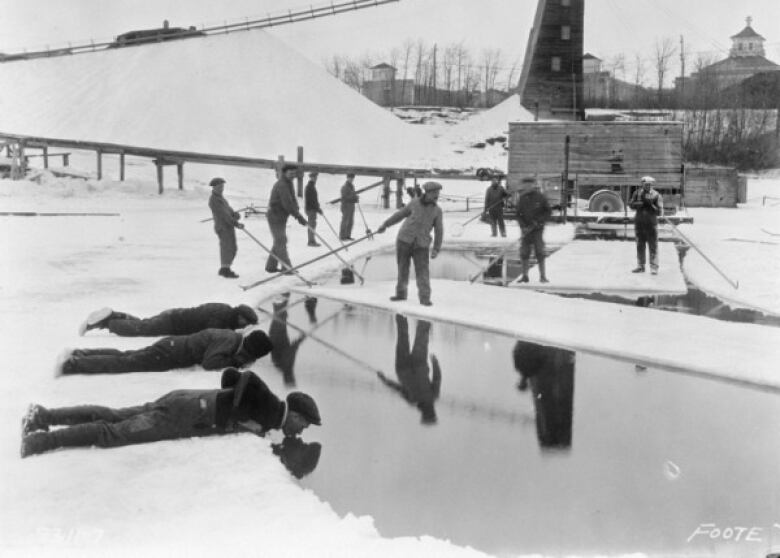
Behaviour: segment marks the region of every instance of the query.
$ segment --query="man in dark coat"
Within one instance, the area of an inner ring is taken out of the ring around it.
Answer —
[[[521,238],[520,255],[522,266],[521,282],[529,282],[528,272],[530,264],[530,255],[532,247],[538,263],[540,282],[545,283],[549,282],[546,275],[543,234],[546,220],[551,215],[551,209],[546,197],[541,191],[537,184],[521,194],[518,199],[516,209],[516,215],[521,231]]]
[[[304,207],[308,220],[308,246],[317,247],[322,246],[317,241],[314,231],[317,225],[317,214],[322,215],[322,210],[319,202],[316,184],[318,174],[316,171],[309,174],[310,178],[305,187],[304,192]]]
[[[231,270],[231,266],[237,252],[235,228],[244,228],[244,225],[239,222],[240,214],[234,211],[223,196],[225,182],[224,178],[213,178],[210,183],[212,193],[209,199],[209,206],[212,212],[214,223],[214,230],[219,239],[220,255],[220,267],[218,274],[223,277],[230,278],[238,278],[237,274]]]
[[[292,216],[303,226],[309,226],[306,218],[301,215],[292,182],[296,175],[298,169],[293,165],[287,164],[282,167],[282,175],[273,186],[271,191],[266,215],[273,241],[272,249],[265,264],[265,270],[270,273],[275,273],[286,269],[280,262],[292,267],[288,253],[287,246],[286,226],[288,218]]]
[[[164,337],[150,346],[135,350],[123,351],[111,348],[83,349],[73,350],[62,363],[60,371],[62,375],[162,371],[199,365],[208,370],[215,370],[227,367],[242,367],[271,352],[272,345],[266,333],[257,329],[246,336],[234,331],[225,329],[207,329],[193,334]]]
[[[117,312],[108,307],[92,312],[82,324],[79,330],[80,336],[91,329],[107,329],[118,336],[140,336],[185,335],[211,328],[222,329],[242,329],[247,326],[257,324],[258,318],[254,310],[246,304],[233,307],[223,303],[205,303],[193,308],[175,308],[166,310],[154,316],[143,319],[121,312]]]
[[[507,191],[501,184],[501,175],[493,175],[491,178],[491,185],[486,189],[484,205],[484,216],[491,226],[491,236],[496,237],[499,231],[502,237],[506,237],[505,223],[503,215],[504,211],[503,201],[508,195]]]
[[[649,252],[650,266],[652,275],[658,274],[658,258],[657,249],[658,243],[657,220],[658,216],[663,216],[663,203],[662,196],[651,186],[655,183],[655,179],[649,176],[643,176],[641,180],[641,187],[633,193],[629,203],[630,207],[636,210],[635,219],[635,230],[637,257],[637,267],[633,269],[633,273],[640,273],[645,271],[646,257],[646,245]]]
[[[435,355],[430,355],[431,367],[428,366],[428,347],[431,323],[425,320],[418,320],[416,329],[414,343],[410,350],[408,321],[406,317],[400,314],[396,314],[397,336],[395,359],[395,367],[398,381],[393,381],[380,372],[378,377],[388,386],[399,392],[405,400],[419,409],[421,413],[421,423],[426,424],[435,424],[437,420],[434,404],[440,393],[441,381],[441,371],[439,363]]]
[[[359,195],[356,193],[353,181],[355,177],[355,173],[347,173],[346,180],[340,191],[340,207],[341,211],[340,240],[353,240],[351,237],[354,221],[355,206],[359,201]]]
[[[377,233],[382,233],[395,223],[405,220],[398,233],[396,244],[398,275],[395,295],[389,300],[398,301],[407,299],[410,263],[414,261],[418,295],[421,305],[432,306],[429,267],[429,250],[431,243],[431,229],[434,231],[433,247],[430,251],[430,259],[436,259],[443,240],[443,214],[441,208],[436,204],[442,185],[436,182],[426,182],[423,186],[424,195],[420,198],[415,198],[407,205],[397,211],[377,229]]]
[[[260,433],[273,429],[281,429],[286,436],[296,436],[311,424],[320,425],[321,421],[317,405],[311,397],[301,392],[292,392],[282,402],[260,378],[250,371],[240,372],[232,367],[222,372],[221,389],[181,390],[173,391],[154,401],[137,406],[117,409],[92,405],[48,409],[33,403],[22,421],[21,457],[25,457],[63,447],[80,447],[89,446],[112,447],[182,438],[225,434],[242,429]],[[63,425],[67,428],[49,430],[54,425]]]

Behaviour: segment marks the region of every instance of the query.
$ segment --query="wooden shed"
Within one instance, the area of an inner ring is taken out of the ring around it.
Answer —
[[[685,187],[685,204],[689,207],[735,207],[738,203],[746,202],[746,177],[739,175],[736,169],[727,167],[713,166],[686,166]]]

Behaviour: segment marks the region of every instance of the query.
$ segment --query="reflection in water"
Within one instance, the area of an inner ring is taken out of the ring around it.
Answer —
[[[396,314],[397,338],[395,356],[395,368],[398,381],[396,382],[380,372],[378,376],[386,385],[398,391],[404,399],[418,408],[421,413],[421,423],[426,424],[435,424],[437,420],[434,402],[439,397],[441,384],[441,370],[436,355],[431,355],[431,367],[428,366],[428,348],[431,325],[427,320],[418,320],[415,335],[414,343],[410,350],[408,321],[406,317],[400,314]]]
[[[275,443],[271,445],[273,453],[279,457],[281,462],[294,477],[300,479],[314,471],[319,461],[322,447],[320,443],[316,442],[305,443],[298,437],[285,437],[281,443]]]
[[[273,318],[269,327],[268,336],[273,346],[271,353],[271,359],[273,363],[282,373],[285,386],[291,387],[296,385],[294,366],[298,350],[305,338],[303,334],[292,343],[289,336],[287,325],[287,307],[289,300],[289,292],[281,302],[273,302]],[[310,319],[314,314],[314,309],[312,308]],[[308,312],[310,306],[306,306]]]
[[[521,376],[518,389],[524,392],[530,383],[535,408],[537,435],[540,446],[544,449],[567,449],[571,447],[575,353],[571,351],[532,343],[520,340],[515,345],[513,352],[514,366]]]

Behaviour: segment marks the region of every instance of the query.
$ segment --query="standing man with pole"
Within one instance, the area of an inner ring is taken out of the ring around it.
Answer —
[[[521,239],[520,254],[522,266],[522,275],[519,281],[525,283],[529,282],[528,272],[530,264],[530,255],[532,247],[538,263],[540,282],[547,283],[543,235],[546,219],[551,215],[551,209],[547,198],[541,191],[539,186],[536,182],[532,187],[521,194],[518,199],[516,209],[516,215],[521,231]]]
[[[643,176],[641,180],[641,187],[633,192],[629,206],[637,211],[634,218],[637,255],[637,267],[631,271],[635,273],[641,273],[645,271],[646,255],[645,247],[648,247],[651,272],[655,276],[658,272],[658,256],[657,251],[658,243],[657,220],[659,216],[663,218],[663,207],[662,196],[651,186],[656,182],[652,176]]]
[[[355,173],[348,173],[346,176],[346,181],[341,188],[341,212],[342,216],[339,236],[341,240],[352,240],[351,235],[354,222],[355,205],[359,200],[359,196],[355,191],[353,181],[355,177]]]
[[[409,277],[410,263],[414,261],[416,280],[420,305],[432,306],[429,267],[429,248],[432,241],[430,231],[434,231],[433,247],[430,251],[430,259],[436,259],[443,241],[443,213],[437,202],[442,185],[436,182],[426,182],[423,186],[423,195],[419,198],[415,198],[391,216],[377,229],[377,233],[382,233],[395,223],[405,220],[397,236],[396,251],[398,275],[395,295],[389,298],[394,301],[406,300]]]
[[[270,273],[282,272],[279,262],[285,262],[287,270],[292,267],[287,249],[286,225],[288,217],[292,215],[302,226],[308,226],[307,220],[301,215],[292,182],[296,175],[297,169],[295,165],[285,164],[282,168],[281,175],[272,188],[269,200],[266,216],[273,239],[273,243],[271,251],[265,265],[265,270]]]
[[[235,228],[243,229],[244,225],[239,222],[240,214],[235,212],[223,196],[225,179],[217,177],[210,181],[212,193],[209,199],[209,207],[212,212],[214,223],[214,230],[219,239],[220,259],[220,268],[217,275],[227,278],[238,278],[237,274],[231,270],[231,266],[237,252],[237,246]]]
[[[499,231],[502,237],[506,237],[505,224],[503,214],[504,209],[502,201],[509,195],[501,183],[502,176],[494,174],[491,178],[491,185],[486,189],[484,205],[484,215],[490,223],[492,237],[496,237]]]
[[[318,193],[316,187],[316,183],[318,175],[318,171],[312,171],[309,175],[309,180],[306,185],[304,191],[304,207],[308,220],[308,246],[313,247],[317,247],[322,246],[316,240],[314,231],[317,224],[317,215],[323,213],[318,199]]]

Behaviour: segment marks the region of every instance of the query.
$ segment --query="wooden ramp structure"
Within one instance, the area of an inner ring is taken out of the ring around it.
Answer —
[[[538,283],[538,272],[534,269],[529,270],[530,283],[520,283],[517,279],[508,284],[509,288],[526,289],[550,292],[616,294],[635,298],[642,295],[661,294],[686,294],[687,288],[679,263],[677,251],[674,244],[670,242],[659,242],[658,248],[659,260],[659,271],[657,275],[652,275],[648,265],[645,273],[631,273],[637,264],[636,259],[636,247],[634,242],[599,240],[576,240],[569,243],[546,259],[546,270],[550,283]]]
[[[532,342],[605,356],[648,367],[659,368],[780,393],[780,372],[776,364],[780,358],[780,328],[715,320],[710,318],[617,304],[561,297],[519,289],[510,289],[446,280],[432,280],[433,307],[422,306],[415,299],[414,286],[410,288],[410,300],[395,303],[389,300],[395,285],[393,281],[372,282],[361,286],[292,286],[292,292],[400,313],[416,318],[447,322],[519,338]]]

